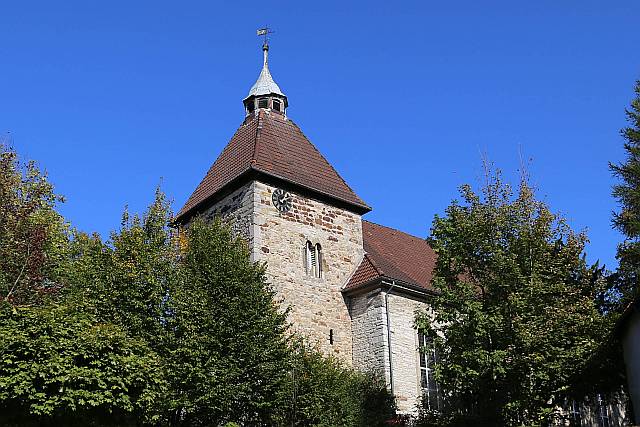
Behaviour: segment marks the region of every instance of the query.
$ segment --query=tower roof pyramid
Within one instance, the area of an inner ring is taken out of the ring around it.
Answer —
[[[291,120],[279,114],[262,110],[254,116],[249,116],[236,132],[176,217],[176,222],[185,222],[194,214],[198,213],[212,202],[248,181],[253,179],[290,187],[302,193],[309,193],[317,198],[327,200],[335,205],[360,213],[369,212],[370,208],[348,185],[326,159]]]
[[[258,180],[278,186],[283,186],[295,191],[361,214],[372,210],[365,202],[359,198],[338,173],[296,125],[279,110],[259,106],[254,110],[248,111],[244,121],[175,218],[176,223],[187,222],[192,216],[204,210],[213,203],[251,180]],[[268,68],[268,46],[266,42],[263,46],[264,58],[263,67],[258,79],[243,102],[247,105],[248,101],[260,96],[276,97],[284,100],[286,105],[286,97],[272,78]]]

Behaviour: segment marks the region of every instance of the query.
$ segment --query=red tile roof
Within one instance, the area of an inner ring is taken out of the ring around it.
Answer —
[[[284,180],[353,206],[362,213],[371,210],[364,201],[359,198],[330,164],[292,121],[279,114],[260,111],[257,116],[249,118],[242,124],[176,217],[177,221],[186,216],[235,179],[248,172],[253,171]]]
[[[364,247],[366,255],[346,286],[344,290],[351,290],[383,278],[399,281],[406,284],[429,291],[434,291],[431,282],[436,259],[436,255],[425,239],[419,238],[391,228],[372,223],[368,221],[363,221],[363,235]]]
[[[359,266],[354,273],[345,287],[345,289],[350,289],[358,287],[365,284],[370,283],[374,280],[382,277],[382,274],[380,270],[376,268],[373,262],[368,254],[365,255]]]

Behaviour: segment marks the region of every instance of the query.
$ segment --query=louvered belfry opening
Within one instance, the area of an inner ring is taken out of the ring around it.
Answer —
[[[305,266],[307,275],[313,277],[318,278],[322,278],[322,248],[319,243],[315,244],[307,240],[305,247]]]

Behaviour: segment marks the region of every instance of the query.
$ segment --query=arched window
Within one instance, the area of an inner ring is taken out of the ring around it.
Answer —
[[[307,240],[305,247],[305,264],[306,274],[308,275],[312,275],[312,270],[313,272],[315,262],[314,258],[315,254],[314,248],[311,242]]]
[[[305,267],[307,275],[318,278],[322,278],[322,249],[320,244],[314,244],[307,240],[305,247]]]
[[[319,243],[315,245],[315,256],[316,262],[315,277],[320,278],[322,277],[322,249],[320,244]]]

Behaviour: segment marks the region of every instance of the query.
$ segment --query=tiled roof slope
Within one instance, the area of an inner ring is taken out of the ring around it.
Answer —
[[[233,180],[251,170],[273,176],[352,205],[365,212],[371,209],[359,198],[330,164],[292,121],[279,114],[263,111],[259,111],[257,116],[248,119],[242,124],[194,192],[187,201],[176,217],[177,222]]]
[[[433,291],[431,281],[437,255],[425,240],[391,228],[372,223],[368,221],[362,221],[364,248],[366,253],[362,262],[345,287],[345,290],[352,290],[375,280],[385,278],[399,281],[429,291]]]

